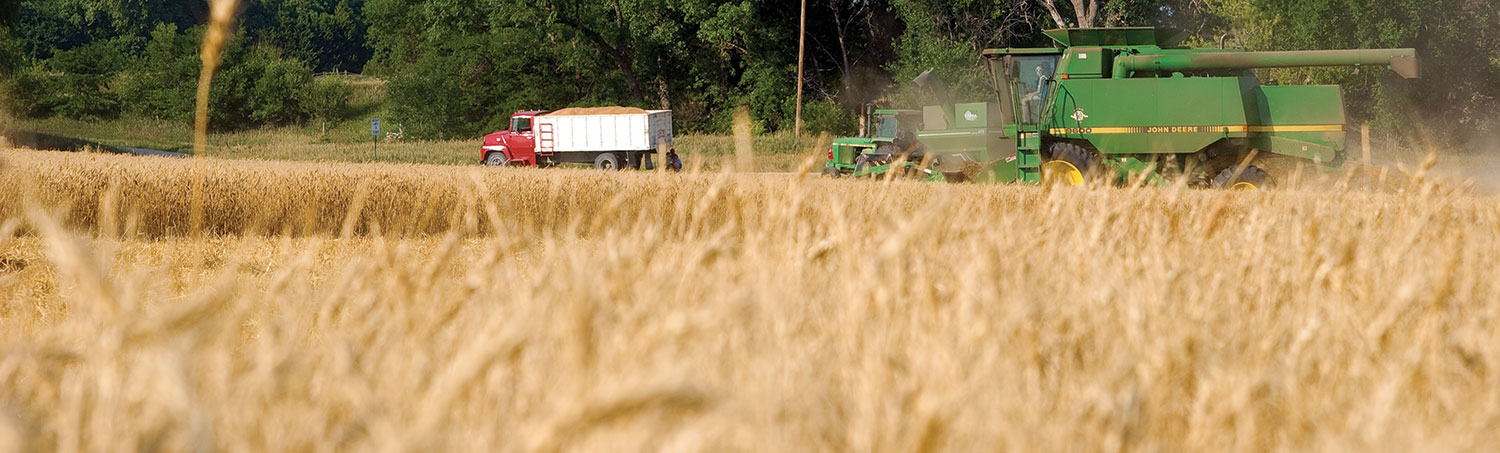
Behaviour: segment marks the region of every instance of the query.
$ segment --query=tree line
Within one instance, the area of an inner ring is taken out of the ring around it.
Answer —
[[[241,2],[236,32],[212,91],[212,127],[219,130],[347,119],[350,87],[315,74],[335,71],[360,73],[385,80],[386,108],[414,137],[470,138],[501,127],[516,109],[620,104],[674,110],[681,131],[727,132],[733,107],[749,105],[757,132],[790,130],[795,105],[799,0],[257,0]],[[907,81],[933,67],[960,100],[984,100],[991,89],[978,52],[987,47],[1051,46],[1040,30],[1062,26],[1158,26],[1185,29],[1192,44],[1265,50],[1391,47],[1418,47],[1427,70],[1423,80],[1402,82],[1373,69],[1325,68],[1262,71],[1262,77],[1281,83],[1336,83],[1344,85],[1350,117],[1394,128],[1416,122],[1425,125],[1425,134],[1459,141],[1500,132],[1500,32],[1493,27],[1500,15],[1488,0],[808,0],[804,122],[808,130],[851,133],[861,104],[913,107],[925,100]],[[0,0],[0,85],[7,108],[15,115],[106,120],[127,116],[189,121],[197,70],[198,46],[208,9],[203,0]]]

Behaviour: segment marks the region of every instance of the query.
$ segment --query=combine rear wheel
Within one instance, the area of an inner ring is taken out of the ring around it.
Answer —
[[[1077,145],[1070,143],[1053,143],[1048,148],[1051,157],[1041,167],[1044,181],[1074,186],[1082,185],[1086,175],[1090,174],[1094,166],[1089,151]]]
[[[1223,169],[1212,181],[1212,186],[1217,189],[1238,190],[1258,190],[1271,187],[1272,181],[1268,173],[1264,170],[1254,165],[1247,165],[1236,177],[1235,173],[1239,166],[1233,166]]]

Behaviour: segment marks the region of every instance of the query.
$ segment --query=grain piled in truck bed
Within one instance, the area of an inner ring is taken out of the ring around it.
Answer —
[[[612,107],[570,108],[563,109],[546,114],[552,116],[573,116],[596,115],[640,114],[644,114],[648,111],[639,108],[629,107],[614,106]]]

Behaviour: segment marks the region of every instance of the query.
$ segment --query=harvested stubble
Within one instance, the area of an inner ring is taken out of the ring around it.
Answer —
[[[216,447],[228,450],[831,450],[898,451],[1051,450],[1484,449],[1500,440],[1500,285],[1493,276],[1500,254],[1500,204],[1428,187],[1403,195],[1339,192],[1232,193],[1175,189],[1045,188],[806,180],[793,178],[375,165],[328,165],[146,159],[7,152],[0,239],[0,369],[0,438],[43,450]],[[197,177],[205,235],[189,232]]]

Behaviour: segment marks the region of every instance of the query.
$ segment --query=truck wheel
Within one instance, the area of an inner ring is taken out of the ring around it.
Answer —
[[[619,170],[621,167],[619,156],[613,153],[603,153],[598,155],[594,161],[594,166],[596,169],[607,170]]]
[[[1271,187],[1273,182],[1266,171],[1254,165],[1247,165],[1236,178],[1234,174],[1238,167],[1237,165],[1223,169],[1212,181],[1212,186],[1217,189],[1238,190],[1258,190]]]
[[[1080,146],[1070,143],[1060,142],[1049,144],[1048,149],[1051,156],[1042,166],[1043,180],[1073,186],[1082,185],[1086,176],[1091,174],[1095,167],[1088,151]]]
[[[509,163],[502,152],[492,152],[486,156],[485,164],[489,166],[503,166]]]
[[[838,169],[831,167],[826,167],[822,170],[821,177],[825,179],[838,179],[841,175]]]

